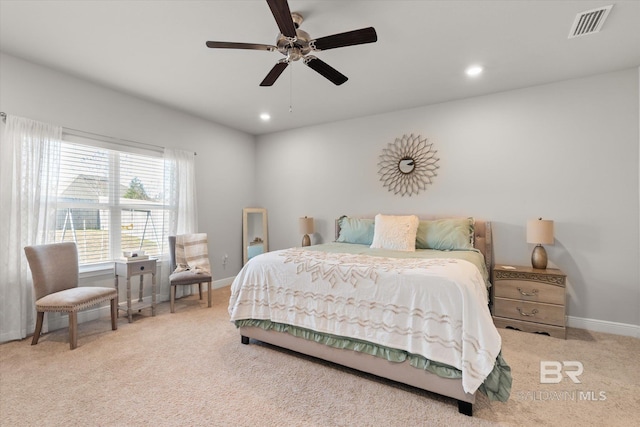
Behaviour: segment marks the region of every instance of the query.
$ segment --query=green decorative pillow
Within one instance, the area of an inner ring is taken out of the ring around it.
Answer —
[[[416,249],[422,249],[453,250],[466,250],[473,249],[474,223],[474,218],[450,218],[451,219],[428,220],[430,221],[422,220],[419,224],[416,239]]]
[[[374,233],[374,226],[375,224],[373,219],[352,218],[344,216],[339,219],[340,230],[337,242],[370,245],[372,244]]]

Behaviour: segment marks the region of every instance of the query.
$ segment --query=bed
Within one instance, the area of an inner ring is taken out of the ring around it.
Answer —
[[[456,399],[461,413],[471,416],[478,390],[493,400],[507,401],[511,386],[510,369],[501,355],[501,338],[492,322],[488,307],[491,268],[493,264],[491,226],[490,222],[469,218],[442,218],[420,219],[413,215],[376,215],[375,219],[343,217],[336,220],[336,241],[326,244],[268,252],[251,259],[236,277],[232,285],[229,309],[231,320],[238,327],[243,344],[249,344],[250,338],[442,395]]]

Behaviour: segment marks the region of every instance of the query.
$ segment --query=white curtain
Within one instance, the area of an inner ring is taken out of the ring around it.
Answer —
[[[35,310],[31,278],[23,249],[27,245],[42,244],[55,241],[56,209],[60,155],[61,127],[13,116],[8,116],[0,146],[0,342],[23,338],[32,333],[35,322]]]
[[[169,204],[174,208],[169,228],[170,234],[185,234],[198,232],[198,224],[196,190],[195,173],[195,153],[187,151],[172,149],[165,149],[165,156],[166,172],[170,185],[169,196]]]
[[[169,235],[186,234],[198,232],[198,223],[195,172],[195,152],[173,149],[164,149],[166,181],[169,185],[169,204],[172,208],[169,226]],[[168,261],[162,268],[162,275],[163,287],[166,280],[166,290],[168,288],[169,265]],[[192,293],[190,287],[179,286],[176,293],[177,297]]]

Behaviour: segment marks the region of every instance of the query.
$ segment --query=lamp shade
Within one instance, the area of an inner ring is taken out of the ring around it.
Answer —
[[[302,218],[299,218],[299,224],[300,234],[306,235],[313,234],[314,232],[314,219],[311,217],[306,217],[306,216]]]
[[[530,220],[527,223],[527,236],[526,238],[528,243],[537,244],[554,244],[554,222],[551,220],[544,220],[541,218],[538,219]]]

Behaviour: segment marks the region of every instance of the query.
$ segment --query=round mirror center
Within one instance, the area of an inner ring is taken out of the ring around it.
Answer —
[[[415,168],[415,160],[409,157],[404,157],[406,158],[403,158],[399,161],[398,166],[399,170],[404,174],[409,174],[413,172]]]

